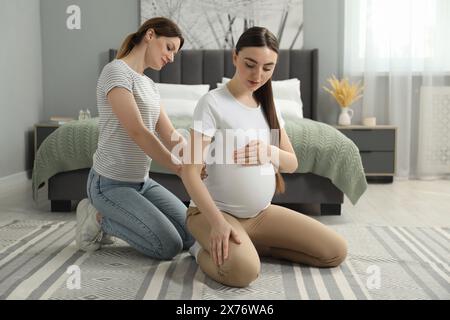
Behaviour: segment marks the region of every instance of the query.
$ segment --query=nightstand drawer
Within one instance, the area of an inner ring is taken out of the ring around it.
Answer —
[[[379,151],[375,152],[365,152],[363,151],[360,153],[365,173],[368,174],[394,174],[395,160],[395,156],[394,152],[383,152]]]
[[[356,130],[350,129],[342,129],[341,132],[354,142],[360,151],[395,151],[395,130],[385,129],[360,129]]]

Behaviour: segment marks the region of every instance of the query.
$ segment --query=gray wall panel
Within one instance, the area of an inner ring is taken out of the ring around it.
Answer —
[[[31,170],[32,166],[34,143],[33,144],[34,124],[44,119],[43,102],[42,62],[40,0],[23,0],[5,1],[1,0],[0,5],[0,38],[2,42],[0,52],[0,129],[0,178],[22,172]]]

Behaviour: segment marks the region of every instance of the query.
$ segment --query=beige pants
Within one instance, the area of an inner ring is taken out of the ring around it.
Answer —
[[[347,252],[346,241],[334,231],[312,218],[281,206],[271,205],[254,218],[243,219],[237,218],[229,214],[222,212],[225,218],[237,231],[242,244],[237,244],[233,241],[229,241],[229,256],[221,266],[217,266],[213,261],[209,253],[209,244],[210,226],[205,216],[195,207],[188,208],[187,215],[187,227],[203,248],[199,253],[198,260],[200,267],[205,273],[216,281],[229,286],[238,287],[245,287],[257,278],[260,271],[260,263],[259,256],[266,256],[288,260],[297,263],[318,267],[336,267],[345,259]]]

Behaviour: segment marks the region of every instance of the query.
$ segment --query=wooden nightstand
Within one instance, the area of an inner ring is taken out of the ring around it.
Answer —
[[[393,126],[387,126],[381,125],[372,127],[356,125],[350,126],[336,126],[334,127],[354,142],[359,149],[366,177],[369,182],[392,182],[396,171],[396,145],[397,127]]]

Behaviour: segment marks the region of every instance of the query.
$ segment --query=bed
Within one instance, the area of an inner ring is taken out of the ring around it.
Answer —
[[[309,214],[336,215],[341,214],[341,206],[344,200],[343,188],[338,187],[343,175],[337,178],[329,174],[318,174],[312,170],[309,172],[283,174],[286,185],[286,192],[274,196],[273,203],[279,204],[296,209]],[[225,50],[183,50],[174,62],[159,72],[152,70],[146,70],[145,73],[156,82],[161,83],[184,84],[209,84],[211,89],[216,88],[218,83],[225,77],[231,78],[234,73],[234,68],[231,58],[231,51]],[[303,115],[305,119],[317,120],[318,66],[318,49],[311,50],[281,50],[278,64],[274,73],[273,80],[280,80],[296,78],[300,80],[301,99],[303,104]],[[51,202],[51,211],[72,211],[74,202],[87,197],[86,192],[86,184],[89,167],[60,172],[48,178],[48,198]],[[181,181],[176,175],[150,171],[149,176],[171,191],[184,202],[188,203],[190,199]],[[365,178],[361,177],[363,173],[361,162],[355,157],[352,161],[358,166],[357,170],[359,174],[350,187],[362,189],[356,191],[357,195],[351,199],[356,200],[365,190]],[[109,50],[110,61],[116,57],[116,50]],[[323,124],[320,130],[330,130],[327,125]],[[344,142],[352,147],[350,140]],[[300,164],[303,159],[299,159]]]

